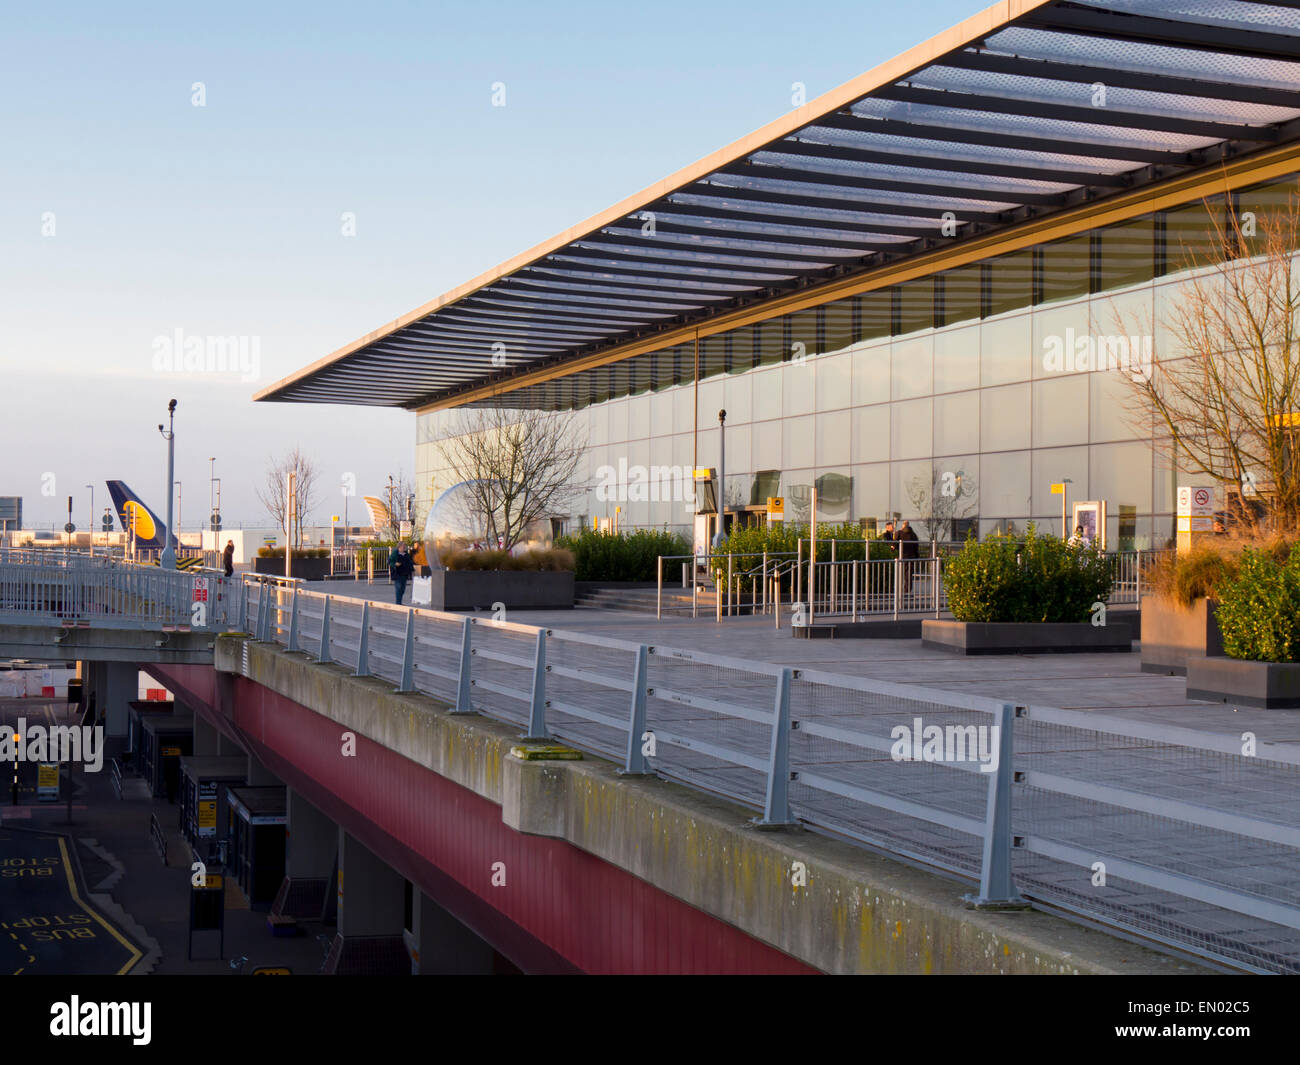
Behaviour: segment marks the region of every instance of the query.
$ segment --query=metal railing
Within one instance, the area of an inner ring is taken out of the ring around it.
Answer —
[[[802,824],[955,874],[975,886],[971,905],[1014,905],[1022,898],[1067,911],[1245,970],[1300,973],[1300,747],[1263,744],[1247,759],[1235,737],[819,672],[477,617],[392,606],[266,583],[252,589],[251,616],[258,638],[443,701],[454,713],[478,712],[513,724],[529,739],[558,740],[618,762],[626,774],[651,773],[730,798],[753,808],[761,825]]]
[[[660,556],[658,567],[656,618],[662,618],[664,609],[664,563],[693,559],[690,582],[692,617],[698,616],[702,574],[713,587],[715,616],[718,620],[740,614],[779,613],[778,602],[784,597],[790,611],[809,625],[816,617],[833,616],[850,618],[919,615],[941,616],[949,608],[943,574],[947,563],[963,545],[934,542],[920,545],[919,557],[836,559],[838,545],[851,545],[864,554],[863,541],[819,541],[819,545],[829,545],[831,560],[812,562],[802,540],[796,552],[707,553],[694,556]],[[1139,605],[1150,570],[1172,550],[1137,549],[1106,553],[1114,568],[1115,581],[1107,601],[1109,605]]]

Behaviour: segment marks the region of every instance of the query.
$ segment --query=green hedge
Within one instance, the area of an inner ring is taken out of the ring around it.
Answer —
[[[582,581],[656,581],[657,560],[660,555],[690,555],[692,546],[683,536],[666,531],[641,529],[628,533],[610,534],[587,529],[580,533],[557,538],[554,545],[572,553],[575,561],[575,579]],[[682,562],[664,562],[664,582],[680,582]]]
[[[770,563],[780,565],[783,570],[798,556],[798,541],[803,540],[803,564],[808,562],[810,525],[783,522],[768,526],[761,525],[732,528],[714,556],[733,554],[733,572],[744,572],[762,566],[762,553],[768,551]],[[861,526],[857,523],[817,523],[817,562],[831,562],[831,539],[836,540],[835,557],[836,562],[887,559],[894,557],[895,545],[877,539],[868,541],[863,539]],[[873,575],[873,588],[880,592],[892,591],[893,570]],[[786,572],[782,578],[782,588],[788,591],[794,586],[794,574]],[[751,592],[752,578],[745,576],[740,579],[740,592]],[[725,556],[721,561],[725,579]],[[802,580],[807,581],[806,568]]]
[[[293,554],[294,558],[324,558],[329,557],[329,548],[303,547],[294,549]],[[273,558],[284,559],[286,549],[282,546],[270,547],[264,546],[258,549],[258,556],[264,558]]]
[[[943,574],[950,609],[955,619],[970,622],[1088,622],[1094,603],[1107,600],[1114,581],[1113,564],[1103,556],[1097,546],[1072,546],[1058,538],[1038,535],[1032,523],[1025,537],[993,536],[981,542],[969,541],[961,552],[947,561]]]
[[[1219,586],[1216,620],[1221,631],[1226,655],[1237,659],[1291,663],[1300,661],[1300,551],[1292,551],[1284,562],[1269,552],[1247,547],[1241,553],[1237,575]]]
[[[514,554],[504,550],[461,550],[448,552],[440,559],[449,571],[574,571],[575,559],[570,551],[560,548],[526,550]]]

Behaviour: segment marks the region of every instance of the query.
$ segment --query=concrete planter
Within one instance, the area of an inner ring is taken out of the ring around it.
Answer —
[[[295,557],[291,558],[291,577],[311,581],[324,579],[330,572],[330,561],[329,557],[319,558]],[[256,556],[253,560],[253,569],[254,573],[278,576],[285,576],[285,561],[283,557],[271,558]]]
[[[1300,664],[1251,661],[1223,657],[1191,656],[1186,661],[1187,699],[1229,703],[1262,708],[1300,708]]]
[[[460,571],[434,570],[431,577],[431,609],[445,611],[483,609],[491,609],[498,603],[504,604],[505,610],[572,608],[574,601],[574,574],[570,572],[509,571]]]
[[[1131,652],[1131,631],[1127,625],[1093,626],[1090,622],[1078,623],[973,623],[943,620],[924,620],[921,626],[922,646],[964,655]]]
[[[1222,637],[1215,616],[1217,604],[1213,599],[1198,598],[1189,608],[1161,596],[1143,596],[1141,613],[1141,669],[1145,672],[1186,675],[1189,658],[1197,657],[1217,657],[1224,655]]]

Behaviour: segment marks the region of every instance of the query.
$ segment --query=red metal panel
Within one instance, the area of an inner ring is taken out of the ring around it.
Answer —
[[[532,956],[532,969],[572,968],[589,973],[811,973],[815,970],[608,863],[565,842],[520,834],[503,825],[499,806],[358,734],[355,757],[342,757],[342,729],[331,720],[241,677],[234,679],[233,724],[259,760],[392,865],[527,970],[531,966],[509,948],[526,949],[510,936],[516,929],[539,946]],[[152,667],[166,684],[206,716],[220,716],[215,670],[204,666]],[[505,862],[506,886],[491,886],[492,863]]]

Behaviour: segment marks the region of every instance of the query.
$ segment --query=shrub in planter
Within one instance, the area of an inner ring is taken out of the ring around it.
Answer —
[[[447,553],[441,558],[447,569],[453,571],[519,571],[568,572],[574,570],[575,562],[573,553],[563,548],[535,549],[515,554],[502,550],[473,551],[469,550],[460,550]]]
[[[943,578],[947,589],[950,610],[958,621],[993,623],[1076,623],[1089,621],[1092,605],[1109,597],[1114,577],[1112,565],[1095,546],[1073,546],[1057,538],[1038,535],[1032,523],[1025,537],[993,536],[981,542],[968,541],[962,552],[946,561]]]
[[[579,533],[557,538],[556,547],[571,552],[574,560],[575,579],[581,581],[655,581],[657,576],[657,558],[662,555],[690,555],[690,543],[681,535],[663,530],[639,529],[629,533],[612,534],[586,529]],[[664,563],[664,578],[665,582],[680,581],[682,562]]]
[[[1242,551],[1236,576],[1218,588],[1218,606],[1216,616],[1223,638],[1224,651],[1228,657],[1256,661],[1287,663],[1300,662],[1300,551],[1291,551],[1286,561],[1279,561],[1274,553],[1247,547]]]
[[[328,548],[310,547],[300,547],[294,549],[293,554],[294,558],[329,558],[329,552]],[[281,559],[285,558],[285,550],[284,546],[268,547],[264,546],[258,549],[258,557]]]

